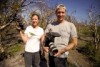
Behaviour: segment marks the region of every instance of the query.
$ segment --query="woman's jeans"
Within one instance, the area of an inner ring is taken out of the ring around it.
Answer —
[[[25,52],[24,56],[25,62],[25,67],[40,67],[40,56],[39,52],[32,53],[28,52]]]

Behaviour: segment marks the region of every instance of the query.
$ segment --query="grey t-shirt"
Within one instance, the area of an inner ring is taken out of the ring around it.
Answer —
[[[54,45],[58,48],[56,49],[61,49],[67,46],[69,42],[69,39],[72,37],[77,37],[77,33],[75,25],[72,23],[67,21],[63,21],[63,22],[59,24],[58,22],[54,22],[48,25],[45,31],[45,33],[49,32],[50,31],[59,33],[61,36],[59,37],[55,37],[54,41]],[[65,52],[64,54],[59,57],[65,58],[63,57],[67,57],[68,53],[69,52]]]

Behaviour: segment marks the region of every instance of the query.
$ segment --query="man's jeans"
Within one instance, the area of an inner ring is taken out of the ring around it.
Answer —
[[[49,55],[49,67],[68,67],[67,58],[60,58],[52,56]]]

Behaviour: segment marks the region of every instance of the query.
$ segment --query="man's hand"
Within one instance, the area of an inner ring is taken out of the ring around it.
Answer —
[[[62,54],[66,52],[66,48],[64,48],[57,51],[59,52],[54,55],[54,56],[58,57],[62,55]]]

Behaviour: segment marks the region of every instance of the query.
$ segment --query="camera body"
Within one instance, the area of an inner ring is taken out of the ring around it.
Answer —
[[[17,23],[16,25],[16,29],[19,31],[24,30],[24,24],[22,23]]]
[[[45,46],[49,47],[50,51],[53,55],[57,53],[58,51],[58,50],[54,44],[54,41],[55,37],[60,37],[60,34],[55,32],[50,32],[46,33],[46,35]]]
[[[24,30],[24,24],[23,23],[19,23],[18,26],[21,30]]]
[[[23,18],[21,16],[15,15],[14,19],[16,22],[16,29],[19,31],[26,29],[24,27],[24,23],[22,21]]]

